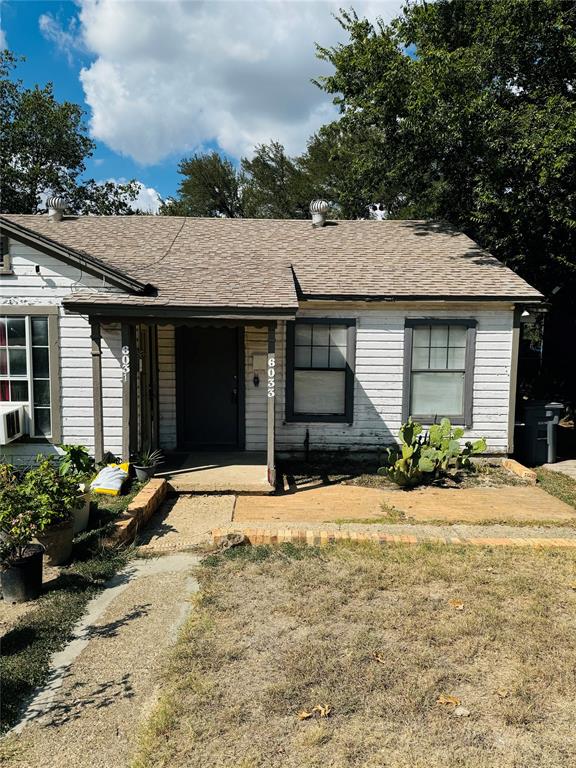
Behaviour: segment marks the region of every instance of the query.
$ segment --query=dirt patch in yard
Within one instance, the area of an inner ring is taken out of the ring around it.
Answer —
[[[225,558],[211,558],[199,574],[202,594],[166,670],[163,698],[143,732],[133,768],[197,768],[208,766],[265,768],[465,768],[559,768],[576,763],[576,695],[574,633],[576,628],[575,555],[566,552],[498,551],[433,547],[381,549],[340,545],[326,550],[258,547],[235,551]],[[330,716],[299,720],[298,713],[318,706],[331,708]]]
[[[234,511],[233,522],[245,524],[261,522],[278,524],[324,522],[346,523],[350,522],[377,523],[419,522],[444,524],[449,523],[525,523],[536,525],[543,522],[576,525],[576,511],[566,503],[533,486],[480,487],[461,489],[451,489],[426,486],[409,491],[372,488],[336,484],[302,489],[295,493],[278,496],[238,497]]]
[[[384,474],[378,474],[378,468],[384,462],[333,462],[328,464],[299,462],[282,462],[279,469],[284,479],[284,486],[290,493],[306,487],[339,483],[385,490],[394,490],[399,487]],[[494,487],[528,485],[527,481],[506,470],[498,460],[476,459],[473,463],[473,470],[452,472],[446,477],[438,479],[427,484],[433,487],[450,488]]]

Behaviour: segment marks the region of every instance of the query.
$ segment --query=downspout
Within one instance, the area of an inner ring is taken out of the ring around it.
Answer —
[[[509,455],[514,453],[514,438],[516,418],[516,405],[518,378],[518,365],[521,327],[520,318],[522,313],[522,309],[516,306],[514,310],[512,334],[511,360],[510,375],[509,409],[508,420],[508,434],[507,451]]]

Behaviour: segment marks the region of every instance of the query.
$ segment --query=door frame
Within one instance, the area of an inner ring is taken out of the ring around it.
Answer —
[[[192,326],[188,325],[176,326],[175,331],[176,405],[176,423],[177,451],[192,451],[182,447],[184,433],[185,429],[183,412],[179,405],[185,395],[185,388],[184,371],[182,363],[183,347],[183,338],[186,331],[192,329],[200,332],[209,328],[230,328],[230,325],[208,325],[201,324]],[[243,325],[233,326],[236,337],[236,362],[238,389],[237,402],[237,436],[236,445],[226,450],[245,450],[245,382],[246,376],[245,353],[245,329]],[[197,447],[192,450],[197,451],[210,451],[225,450],[214,443],[214,447]]]

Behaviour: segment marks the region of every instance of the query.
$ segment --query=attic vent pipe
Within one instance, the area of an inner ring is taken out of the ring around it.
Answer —
[[[310,210],[312,217],[312,223],[313,227],[323,227],[326,222],[326,218],[329,207],[329,204],[323,200],[315,200],[310,203]]]
[[[62,220],[63,214],[67,206],[66,200],[62,197],[58,196],[49,196],[46,201],[46,205],[48,209],[48,216],[50,221],[58,222]]]

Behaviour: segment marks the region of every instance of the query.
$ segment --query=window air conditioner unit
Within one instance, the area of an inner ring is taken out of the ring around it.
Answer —
[[[25,425],[25,421],[24,406],[20,405],[2,405],[0,408],[0,445],[5,445],[23,436]]]

